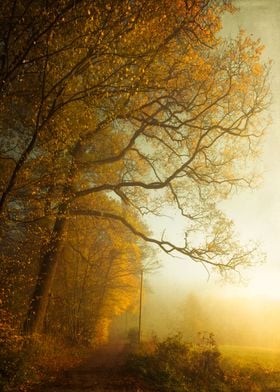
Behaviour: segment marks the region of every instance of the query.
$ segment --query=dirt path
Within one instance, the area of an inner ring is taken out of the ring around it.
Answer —
[[[95,351],[89,359],[78,367],[65,372],[58,376],[56,380],[50,383],[39,386],[31,392],[81,392],[85,391],[92,392],[144,392],[136,382],[136,381],[124,375],[121,368],[124,360],[125,354],[123,347],[119,345],[111,345]]]

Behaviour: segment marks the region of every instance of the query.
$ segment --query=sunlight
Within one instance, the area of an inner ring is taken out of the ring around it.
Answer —
[[[251,298],[255,298],[257,300],[261,298],[262,299],[280,300],[280,288],[279,284],[280,280],[280,273],[278,268],[268,268],[263,266],[258,268],[250,274],[249,283],[244,287],[234,289],[233,287],[230,291],[235,292],[237,295]]]
[[[275,391],[280,385],[280,363],[272,369],[268,348],[280,350],[280,264],[278,260],[280,231],[280,93],[280,0],[101,0],[54,0],[50,1],[0,0],[0,303],[0,390],[92,390],[138,390],[227,392]],[[221,352],[220,347],[236,347],[235,351]],[[236,364],[239,353],[244,359],[244,364]]]

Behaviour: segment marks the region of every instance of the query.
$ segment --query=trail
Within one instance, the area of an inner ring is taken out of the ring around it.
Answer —
[[[139,386],[135,380],[123,374],[122,369],[125,353],[123,346],[114,344],[116,345],[109,345],[96,350],[89,359],[76,368],[70,369],[64,372],[53,381],[49,383],[38,386],[31,392],[81,392],[85,391],[90,392],[146,392]]]

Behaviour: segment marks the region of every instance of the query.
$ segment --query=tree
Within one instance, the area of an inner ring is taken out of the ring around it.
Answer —
[[[74,217],[68,220],[61,253],[59,255],[60,262],[52,290],[52,300],[48,310],[48,319],[49,329],[68,337],[73,341],[89,342],[106,340],[108,335],[108,328],[113,317],[122,313],[128,308],[133,306],[138,299],[139,283],[139,272],[143,267],[144,251],[134,240],[133,235],[126,230],[118,223],[112,225],[105,221],[98,221],[94,218],[88,217]]]
[[[220,17],[223,11],[231,8],[229,2],[216,0],[167,1],[98,1],[94,3],[85,0],[76,2],[62,1],[36,3],[14,3],[15,10],[8,13],[11,22],[16,19],[18,23],[10,23],[9,37],[18,37],[18,29],[35,30],[39,45],[25,54],[24,61],[26,68],[19,64],[21,71],[4,96],[4,118],[7,122],[12,112],[17,111],[9,128],[13,130],[11,138],[5,132],[0,136],[5,142],[1,156],[7,171],[3,182],[0,208],[9,219],[25,221],[44,218],[48,219],[51,230],[47,245],[41,253],[40,269],[26,324],[26,331],[37,332],[41,330],[56,269],[66,223],[69,216],[91,216],[102,220],[117,221],[146,242],[157,245],[167,253],[179,253],[194,261],[218,268],[222,274],[252,263],[252,248],[242,249],[233,236],[232,224],[218,209],[218,202],[231,194],[233,189],[253,183],[252,165],[243,166],[244,162],[255,156],[264,125],[262,115],[269,101],[269,91],[267,83],[268,66],[260,62],[262,46],[241,32],[236,39],[224,41],[216,36],[221,26]],[[135,210],[140,214],[161,213],[166,205],[174,205],[186,219],[186,237],[176,243],[147,234],[130,221],[126,211]],[[126,205],[121,212],[112,205],[104,208],[98,195],[105,195]],[[16,109],[10,109],[9,98],[17,91]],[[14,128],[25,134],[23,141],[17,145],[18,135]],[[34,75],[35,87],[31,88],[30,74]],[[38,21],[34,23],[34,15],[42,15]],[[27,33],[25,45],[31,40]],[[27,28],[24,21],[28,10]],[[83,207],[90,202],[91,208]],[[6,54],[11,49],[6,45]],[[30,99],[26,105],[26,94]]]
[[[205,331],[213,332],[212,318],[208,314],[212,312],[208,308],[208,303],[206,308],[204,302],[194,294],[190,293],[187,297],[183,304],[182,311],[182,326],[186,339],[192,341],[197,341],[199,334]]]

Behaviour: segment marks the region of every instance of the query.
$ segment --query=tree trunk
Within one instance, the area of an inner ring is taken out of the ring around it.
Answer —
[[[47,251],[43,254],[42,254],[40,267],[35,288],[32,296],[23,329],[25,334],[29,335],[30,334],[42,332],[51,290],[58,262],[58,253],[60,249],[62,241],[62,234],[65,226],[66,220],[64,216],[58,216],[56,219],[48,246]]]
[[[69,200],[62,203],[59,208],[58,214],[56,218],[49,243],[46,251],[41,253],[40,268],[38,275],[36,284],[30,303],[26,319],[24,323],[23,330],[26,335],[30,335],[34,333],[38,333],[42,332],[50,295],[58,261],[58,255],[61,248],[63,231],[66,223],[65,213],[69,204]],[[66,183],[63,191],[62,198],[66,200],[71,190],[71,183]],[[77,155],[81,147],[80,140],[74,146],[72,152],[73,160]],[[75,166],[72,164],[69,170],[69,178],[73,180],[75,172]]]
[[[111,270],[118,253],[114,250],[113,249],[110,253],[109,258],[109,263],[106,270],[105,275],[103,278],[100,295],[98,301],[97,306],[95,310],[95,314],[93,319],[92,338],[96,338],[96,331],[98,323],[102,315],[102,311],[104,306],[104,302],[107,292],[108,286],[108,282]]]

